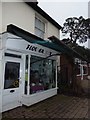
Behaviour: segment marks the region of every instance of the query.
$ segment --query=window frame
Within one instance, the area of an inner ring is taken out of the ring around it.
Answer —
[[[44,39],[46,31],[46,22],[36,15],[35,18],[35,28],[34,26],[35,31],[35,35],[43,39]],[[44,24],[44,31],[37,27],[36,24],[36,19],[37,19],[42,23]],[[40,36],[36,34],[36,29],[43,33],[43,37]]]
[[[83,64],[79,64],[80,68],[80,74],[77,74],[77,76],[86,75],[88,75],[88,66]],[[87,69],[87,73],[83,74],[85,73],[81,73],[83,72],[83,67],[86,67]]]

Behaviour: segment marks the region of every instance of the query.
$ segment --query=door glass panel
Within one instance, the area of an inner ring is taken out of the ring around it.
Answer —
[[[20,73],[20,63],[12,62],[7,62],[5,67],[5,71],[4,82],[4,89],[12,88],[16,88],[19,87],[19,83]]]

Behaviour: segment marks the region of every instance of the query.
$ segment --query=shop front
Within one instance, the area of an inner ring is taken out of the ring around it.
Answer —
[[[22,38],[7,32],[2,35],[3,47],[2,48],[2,58],[0,61],[0,69],[2,65],[2,76],[0,76],[1,79],[0,80],[2,84],[2,88],[0,88],[1,93],[0,94],[2,93],[2,112],[12,109],[16,107],[24,105],[29,106],[45,99],[57,94],[57,56],[53,55],[58,53],[56,51],[46,47],[40,45],[35,43],[35,44],[29,42]]]
[[[29,106],[34,104],[38,102],[53,96],[57,94],[57,68],[60,67],[60,63],[59,59],[61,54],[64,54],[69,56],[70,57],[85,59],[73,50],[68,47],[59,40],[53,36],[48,40],[50,41],[46,41],[36,36],[13,25],[8,25],[7,28],[7,32],[3,33],[0,40],[0,89],[0,96],[1,94],[0,101],[1,108],[0,111],[2,111],[3,112],[14,108],[20,106],[24,105]]]

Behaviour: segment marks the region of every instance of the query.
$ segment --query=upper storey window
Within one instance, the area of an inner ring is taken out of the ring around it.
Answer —
[[[41,38],[44,39],[45,29],[45,23],[41,20],[39,18],[35,17],[35,35],[36,35]]]

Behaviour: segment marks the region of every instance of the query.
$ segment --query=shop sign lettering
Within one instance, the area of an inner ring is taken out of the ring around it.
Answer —
[[[34,46],[28,44],[26,48],[26,50],[30,50],[35,52],[44,53],[44,49],[40,48],[39,50],[38,47]]]
[[[37,51],[37,47],[30,45],[29,45],[25,48],[32,51]]]

